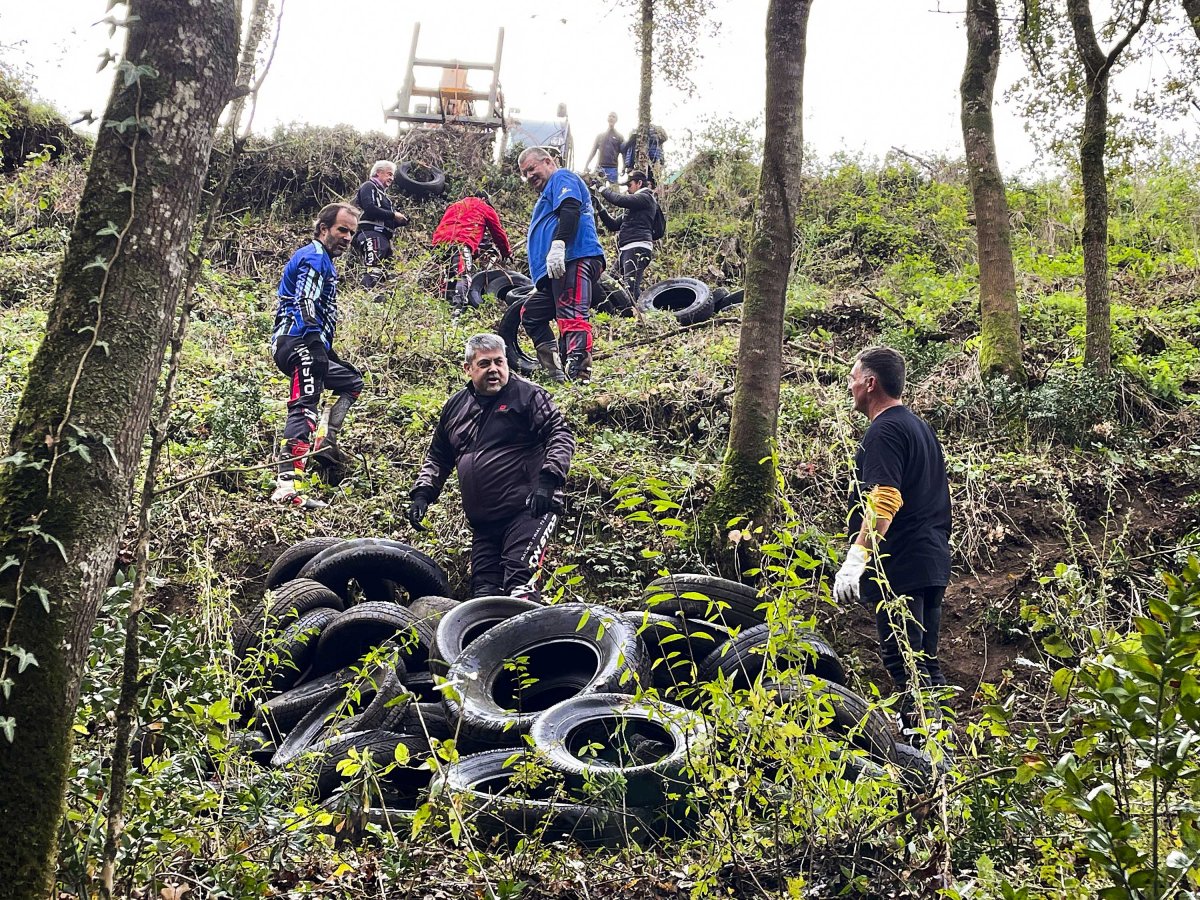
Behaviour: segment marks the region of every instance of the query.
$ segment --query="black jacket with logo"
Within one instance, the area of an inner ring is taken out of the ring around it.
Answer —
[[[392,202],[381,185],[370,179],[361,185],[356,195],[355,203],[362,211],[357,230],[359,233],[373,231],[391,237],[396,227],[395,210]]]
[[[569,426],[545,389],[514,374],[494,398],[479,397],[470,383],[445,403],[429,450],[410,496],[436,500],[453,468],[457,468],[465,515],[472,526],[489,525],[508,520],[525,510],[526,500],[543,471],[551,475],[561,487],[565,480],[575,448],[575,438]]]

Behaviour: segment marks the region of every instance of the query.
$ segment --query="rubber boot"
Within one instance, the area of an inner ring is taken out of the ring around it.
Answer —
[[[302,496],[296,489],[294,475],[282,474],[278,476],[276,488],[271,497],[271,502],[286,505],[300,509],[314,509],[323,508],[328,505],[322,501]]]
[[[538,361],[552,379],[557,383],[565,383],[567,378],[561,364],[557,348],[554,343],[544,343],[535,348]]]
[[[566,370],[566,374],[569,379],[584,384],[589,384],[591,380],[592,360],[592,355],[585,351],[577,351],[572,353],[568,359]]]
[[[340,394],[330,408],[327,414],[323,436],[319,437],[316,444],[317,452],[323,460],[334,466],[343,466],[347,460],[336,442],[341,429],[345,422],[349,410],[356,398],[350,394]]]

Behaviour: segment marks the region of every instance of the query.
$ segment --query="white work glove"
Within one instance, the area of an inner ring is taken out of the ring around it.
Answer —
[[[566,272],[565,243],[561,240],[554,240],[551,244],[550,249],[546,257],[546,266],[547,274],[552,278],[563,278]]]
[[[843,605],[850,601],[858,601],[860,597],[860,580],[865,571],[869,556],[867,549],[859,544],[854,544],[849,547],[845,560],[836,575],[832,594],[835,601]]]

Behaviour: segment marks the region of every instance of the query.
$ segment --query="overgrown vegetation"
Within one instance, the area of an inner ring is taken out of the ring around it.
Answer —
[[[833,745],[799,723],[821,718],[771,712],[761,694],[716,687],[703,701],[727,722],[736,752],[698,764],[691,836],[667,844],[593,854],[529,841],[505,852],[464,831],[451,838],[442,807],[409,832],[347,842],[334,814],[313,805],[309,778],[260,769],[232,739],[231,628],[261,595],[263,574],[280,548],[313,534],[392,536],[413,542],[444,564],[452,584],[465,582],[468,535],[453,486],[430,512],[431,532],[411,534],[401,510],[444,397],[461,382],[461,342],[500,317],[494,302],[455,320],[436,298],[436,267],[426,243],[442,207],[405,203],[414,223],[397,235],[398,261],[382,303],[360,290],[350,260],[338,343],[368,377],[342,441],[357,460],[340,486],[313,486],[332,505],[307,519],[268,507],[270,470],[260,468],[278,444],[286,388],[266,353],[278,270],[308,233],[308,212],[354,190],[372,160],[397,153],[385,137],[310,128],[278,133],[237,174],[220,226],[225,236],[204,272],[161,479],[153,564],[156,627],[144,629],[142,724],[156,740],[135,780],[118,873],[124,894],[188,885],[196,896],[251,896],[322,890],[349,896],[459,895],[553,897],[922,895],[942,887],[950,897],[1183,896],[1197,889],[1195,832],[1197,573],[1188,556],[1200,548],[1200,451],[1194,439],[1200,374],[1200,315],[1195,308],[1200,250],[1200,158],[1168,147],[1113,183],[1114,391],[1102,390],[1081,367],[1083,316],[1080,199],[1070,182],[1053,180],[1009,186],[1030,384],[981,383],[974,365],[978,320],[968,186],[957,162],[839,157],[809,162],[788,309],[779,447],[785,520],[772,533],[729,536],[760,546],[770,616],[793,627],[815,620],[855,668],[863,694],[883,684],[867,613],[833,608],[823,579],[841,540],[851,455],[862,424],[851,418],[843,381],[857,349],[880,340],[904,351],[911,365],[911,406],[936,425],[948,452],[955,512],[955,565],[942,646],[957,720],[932,741],[947,774],[933,790],[883,777],[844,782]],[[569,486],[571,508],[552,553],[550,594],[627,607],[656,572],[696,569],[694,514],[713,487],[727,434],[738,321],[726,313],[706,327],[682,332],[671,319],[597,319],[596,381],[556,393],[580,440]],[[40,156],[0,179],[0,448],[42,323],[82,175],[79,162]],[[687,274],[736,288],[752,210],[757,151],[718,127],[665,195],[672,226],[650,277]],[[62,840],[61,889],[80,898],[91,893],[128,589],[119,574],[97,631],[76,727],[76,767]],[[520,236],[532,201],[512,172],[484,165],[455,171],[455,190],[486,186],[511,232]],[[784,659],[800,651],[784,628],[771,650]]]

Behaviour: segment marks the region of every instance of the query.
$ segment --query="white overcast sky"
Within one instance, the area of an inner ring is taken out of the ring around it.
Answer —
[[[403,78],[414,21],[421,20],[420,56],[491,60],[498,26],[506,29],[501,78],[507,102],[531,118],[551,118],[560,100],[567,103],[576,139],[577,166],[582,163],[610,108],[619,114],[618,129],[626,133],[637,117],[638,66],[628,0],[584,0],[555,4],[540,0],[453,0],[424,4],[387,0],[286,0],[281,37],[273,68],[262,91],[255,131],[264,131],[279,123],[338,124],[395,132],[395,123],[385,123],[380,110],[393,102]],[[957,90],[966,46],[960,1],[940,0],[821,0],[812,5],[805,84],[805,138],[822,157],[841,149],[880,157],[895,145],[916,154],[961,154]],[[100,53],[108,46],[119,49],[120,35],[110,40],[107,26],[91,24],[105,16],[106,0],[1,0],[0,5],[0,52],[32,77],[38,94],[72,117],[83,109],[103,110],[113,71],[95,72]],[[688,129],[699,129],[706,117],[748,120],[761,115],[764,99],[764,36],[766,0],[716,0],[719,34],[699,38],[703,57],[695,74],[697,93],[689,99],[656,83],[653,118],[670,133],[677,148]],[[1010,175],[1033,162],[1034,155],[1016,112],[1004,108],[998,92],[997,137],[1002,164]],[[1020,61],[1011,56],[1002,61],[1001,83],[1009,83],[1019,72]]]

